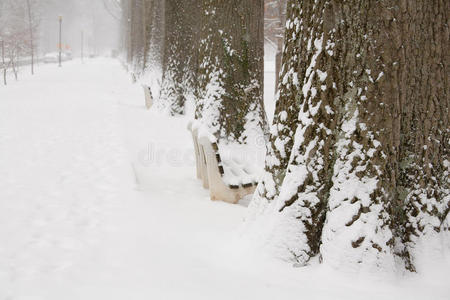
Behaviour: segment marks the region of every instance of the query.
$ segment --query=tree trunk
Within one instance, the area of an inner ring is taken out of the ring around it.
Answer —
[[[144,46],[143,55],[142,72],[145,72],[148,66],[149,51],[150,43],[152,39],[152,35],[153,11],[155,8],[155,0],[143,0],[143,14],[142,23],[144,35],[143,39],[144,39],[143,43],[144,41],[143,48]]]
[[[4,85],[7,85],[6,75],[7,67],[5,61],[5,49],[4,40],[1,41],[2,58],[3,75],[3,79]]]
[[[415,243],[420,243],[422,239],[444,231],[449,231],[449,223],[444,222],[450,206],[450,164],[449,155],[450,135],[449,112],[450,106],[448,77],[449,69],[448,53],[449,49],[449,31],[448,26],[450,2],[441,0],[435,0],[425,3],[415,3],[403,2],[387,18],[391,25],[390,46],[388,54],[392,62],[390,70],[394,75],[386,79],[390,96],[397,103],[399,116],[395,125],[401,129],[396,138],[396,145],[398,149],[398,163],[396,167],[398,199],[395,205],[399,214],[396,225],[405,241],[404,256],[411,259],[411,269],[414,268]]]
[[[200,119],[217,138],[244,143],[247,137],[246,128],[254,128],[260,130],[266,127],[266,117],[263,102],[263,58],[264,54],[263,19],[263,0],[230,1],[210,0],[204,0],[202,10],[203,16],[199,63],[199,84],[197,92],[196,118]]]
[[[280,32],[277,38],[277,50],[275,60],[275,75],[276,73],[275,91],[278,87],[279,82],[279,78],[278,76],[281,70],[282,59],[282,55],[284,36],[284,32],[286,21],[286,4],[287,6],[286,0],[279,0],[278,3],[280,27]]]
[[[150,37],[148,41],[149,46],[148,59],[148,64],[150,68],[156,71],[155,73],[161,73],[163,63],[164,56],[165,26],[165,4],[166,0],[152,0],[152,10],[150,11],[151,15],[149,18],[152,21],[148,23],[151,27],[151,32]],[[161,74],[157,75],[161,78]]]
[[[132,64],[134,58],[133,37],[134,33],[133,32],[133,16],[132,11],[133,13],[134,0],[127,0],[127,11],[126,9],[127,15],[127,21],[128,25],[127,26],[128,30],[127,37],[128,35],[127,46],[127,60],[128,64]]]
[[[15,78],[16,82],[18,79],[18,72],[17,67],[15,61],[15,57],[13,56],[11,56],[11,64],[12,68]]]
[[[143,26],[144,20],[144,2],[147,0],[132,0],[132,16],[131,20],[132,32],[132,47],[133,63],[134,71],[138,74],[142,72],[142,67],[144,64],[144,60],[145,42],[146,44],[145,35],[145,27]]]
[[[193,93],[193,79],[196,73],[197,57],[196,53],[198,50],[196,46],[198,28],[199,4],[199,0],[187,0],[183,1],[171,0],[166,0],[165,13],[165,41],[163,67],[163,78],[161,94],[159,101],[161,107],[166,108],[171,115],[179,115],[185,113],[185,108],[186,98],[189,93]]]
[[[129,64],[130,61],[130,46],[129,48],[130,40],[130,26],[129,17],[130,19],[129,12],[130,0],[123,0],[120,2],[121,8],[121,30],[122,52],[125,56],[126,54],[126,59]]]
[[[133,71],[135,76],[139,76],[145,73],[151,73],[154,80],[160,82],[160,71],[162,63],[164,48],[164,37],[165,33],[164,24],[165,0],[127,0],[121,2],[122,12],[122,32],[123,50],[126,54],[128,67]]]
[[[34,75],[34,52],[33,33],[32,12],[30,1],[31,0],[27,0],[26,3],[27,3],[27,7],[29,23],[30,44],[31,58],[31,74]]]
[[[445,56],[448,51],[448,19],[449,3],[442,0],[435,0],[424,3],[388,0],[350,1],[324,0],[292,1],[288,5],[288,19],[279,94],[264,178],[254,199],[253,207],[273,207],[276,212],[269,215],[279,222],[274,225],[273,242],[285,250],[283,256],[301,264],[307,263],[311,257],[319,255],[324,262],[337,266],[393,269],[395,255],[401,255],[408,269],[414,270],[413,248],[417,239],[426,234],[432,234],[448,229],[448,224],[443,226],[449,206],[449,105],[447,75],[448,63]]]

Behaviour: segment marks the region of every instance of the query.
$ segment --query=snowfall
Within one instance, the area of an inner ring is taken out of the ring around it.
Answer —
[[[420,274],[401,274],[391,275],[347,273],[316,263],[300,268],[274,258],[248,245],[241,235],[248,208],[242,204],[234,205],[210,200],[208,192],[196,178],[193,146],[187,127],[189,117],[172,118],[145,108],[143,91],[140,85],[132,83],[129,75],[118,61],[106,57],[84,61],[76,60],[65,63],[61,69],[56,64],[38,65],[34,77],[23,66],[19,81],[10,80],[8,86],[0,86],[0,300],[139,299],[415,299],[450,299],[450,257],[440,262],[430,261]],[[266,72],[266,103],[269,114],[273,112],[273,63],[268,61]]]

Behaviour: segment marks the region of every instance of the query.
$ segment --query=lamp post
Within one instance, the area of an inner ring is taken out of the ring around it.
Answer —
[[[62,16],[59,16],[59,46],[58,44],[59,48],[59,67],[63,66],[61,65],[62,47],[62,36],[61,38],[62,32]]]
[[[84,32],[82,29],[81,34],[81,60],[83,64],[84,61],[84,52],[83,54],[84,50]]]

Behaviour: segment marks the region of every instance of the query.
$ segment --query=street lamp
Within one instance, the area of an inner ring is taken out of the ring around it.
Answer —
[[[82,29],[81,34],[81,60],[83,64],[84,61],[84,32]]]
[[[62,45],[62,37],[61,39],[62,31],[62,16],[59,16],[59,46],[59,67],[61,67]]]

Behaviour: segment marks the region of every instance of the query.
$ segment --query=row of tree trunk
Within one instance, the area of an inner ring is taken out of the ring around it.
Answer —
[[[225,141],[244,143],[247,137],[245,131],[254,128],[262,132],[267,125],[263,102],[264,42],[264,0],[229,1],[211,0],[128,0],[122,2],[122,22],[123,44],[127,54],[128,63],[138,75],[157,69],[161,70],[161,89],[158,99],[158,106],[172,115],[185,114],[187,99],[194,99],[196,116],[216,137]]]
[[[279,76],[276,109],[268,145],[265,171],[251,205],[253,216],[248,223],[270,225],[266,237],[283,257],[302,265],[307,264],[314,257],[336,266],[392,269],[400,266],[414,272],[419,248],[425,245],[432,250],[450,246],[437,241],[449,233],[450,179],[450,147],[448,63],[449,43],[448,16],[450,1],[434,0],[424,2],[387,0],[288,0],[281,72]],[[158,66],[162,69],[161,105],[174,115],[184,113],[186,99],[192,96],[196,104],[196,117],[220,140],[246,143],[246,128],[251,126],[265,132],[266,120],[263,103],[263,0],[187,0],[123,0],[123,34],[129,63],[142,69]]]
[[[264,177],[255,196],[253,207],[258,213],[277,220],[270,235],[279,248],[284,249],[282,255],[302,265],[317,255],[323,261],[339,267],[350,266],[395,268],[400,260],[407,269],[414,271],[417,251],[419,247],[449,250],[449,244],[442,246],[441,237],[449,234],[450,178],[450,144],[448,64],[449,42],[448,19],[449,1],[436,0],[424,2],[387,0],[379,1],[341,1],[333,0],[299,1],[290,0],[288,4],[288,17],[277,103]]]

